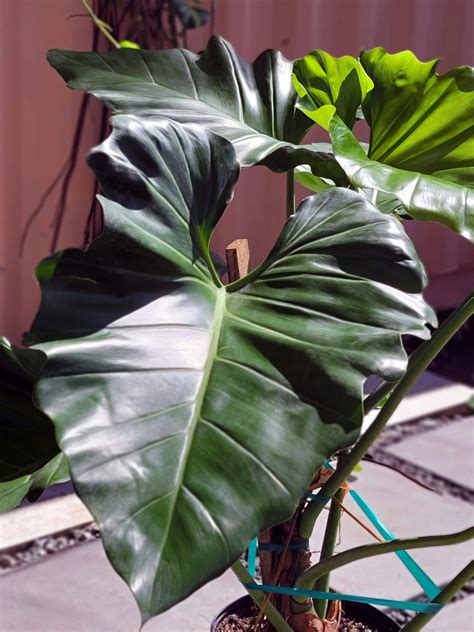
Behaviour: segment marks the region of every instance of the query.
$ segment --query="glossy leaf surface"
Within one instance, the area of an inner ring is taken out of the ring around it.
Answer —
[[[360,188],[377,190],[387,194],[388,201],[394,195],[411,217],[421,221],[433,221],[441,223],[472,241],[474,237],[474,191],[464,186],[436,177],[404,170],[380,163],[369,158],[353,134],[341,120],[334,117],[330,124],[330,132],[336,157],[353,185]]]
[[[327,130],[332,116],[336,113],[351,129],[355,122],[357,110],[365,98],[367,94],[373,87],[373,83],[358,60],[350,56],[335,57],[321,50],[313,50],[303,58],[295,60],[293,68],[293,82],[299,97],[297,105],[307,116]]]
[[[292,63],[275,50],[266,50],[251,65],[242,60],[225,39],[214,36],[210,39],[206,50],[200,55],[181,49],[154,51],[117,50],[108,52],[88,53],[54,50],[49,52],[48,60],[67,82],[69,87],[89,92],[105,102],[113,112],[165,117],[178,122],[200,124],[230,140],[234,145],[240,164],[244,166],[263,164],[276,171],[286,171],[299,164],[309,164],[316,174],[334,178],[344,176],[331,156],[319,155],[312,146],[299,144],[312,122],[295,107],[297,97],[291,81]]]
[[[45,359],[44,354],[36,350],[15,348],[6,338],[0,338],[0,481],[10,481],[24,475],[29,475],[42,467],[60,451],[55,439],[53,423],[34,405],[32,397],[35,383]]]
[[[442,171],[450,170],[450,179],[455,180],[458,175],[457,169],[463,169],[462,185],[466,183],[466,170],[468,170],[471,187],[474,183],[474,68],[460,67],[442,75],[435,74],[439,59],[423,63],[409,50],[391,55],[381,47],[360,54],[361,62],[375,86],[364,101],[363,110],[367,121],[371,128],[371,139],[369,157],[374,160],[406,170],[429,174],[436,172],[438,177],[442,177]]]
[[[308,165],[302,165],[295,168],[294,175],[295,180],[311,191],[317,193],[335,186],[331,180],[322,178],[313,174]]]
[[[55,423],[78,492],[99,523],[109,559],[134,592],[145,620],[166,609],[224,570],[242,553],[251,538],[264,528],[288,518],[319,465],[335,451],[354,442],[360,429],[362,383],[373,372],[391,381],[400,377],[407,365],[399,334],[429,335],[424,324],[434,316],[422,299],[423,271],[410,242],[398,221],[382,214],[357,193],[336,188],[307,199],[286,224],[266,261],[242,280],[224,288],[212,267],[208,247],[210,235],[231,196],[239,168],[231,143],[203,128],[162,121],[158,124],[126,116],[116,117],[114,134],[90,155],[90,162],[104,189],[105,232],[84,252],[70,250],[41,264],[37,275],[42,284],[43,301],[31,337],[49,357],[35,395]]]
[[[300,165],[294,168],[294,176],[295,180],[313,192],[320,192],[336,185],[334,181],[314,175],[311,171],[310,165]],[[332,154],[332,145],[329,143],[316,143],[312,145],[321,155],[326,154]]]

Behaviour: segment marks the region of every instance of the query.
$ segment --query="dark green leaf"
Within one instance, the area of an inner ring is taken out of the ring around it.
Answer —
[[[373,82],[366,73],[358,60],[350,56],[335,57],[321,50],[313,50],[303,58],[295,60],[293,68],[293,82],[299,97],[297,105],[306,115],[327,130],[329,123],[335,112],[351,129],[355,122],[357,111],[367,94],[373,87]]]
[[[320,192],[329,188],[330,188],[336,184],[330,179],[320,177],[313,174],[309,165],[300,165],[294,168],[294,174],[295,180],[313,192]],[[332,145],[329,143],[315,143],[311,146],[322,155],[327,154],[333,156],[332,151]]]
[[[375,85],[362,106],[371,130],[371,141],[369,155],[371,159],[406,170],[429,174],[440,171],[467,168],[471,171],[471,184],[474,167],[474,68],[460,67],[442,75],[436,74],[436,68],[440,60],[436,59],[425,63],[420,62],[412,52],[406,51],[391,55],[382,48],[376,48],[370,51],[362,52],[360,58],[362,64]]]
[[[60,452],[49,462],[37,471],[32,473],[7,482],[0,482],[0,513],[9,511],[19,506],[26,497],[32,502],[38,499],[44,490],[50,486],[59,483],[69,480],[69,472],[65,456]]]
[[[53,420],[72,471],[74,486],[100,525],[109,558],[135,594],[145,620],[166,609],[227,568],[260,530],[289,517],[317,468],[327,457],[356,440],[362,422],[362,383],[372,373],[392,381],[401,377],[407,362],[399,337],[403,332],[427,337],[425,322],[434,316],[422,298],[423,272],[412,245],[398,221],[382,214],[356,192],[335,188],[307,199],[288,221],[267,260],[243,279],[223,288],[211,264],[208,246],[209,238],[230,197],[239,170],[231,143],[202,128],[163,121],[154,124],[131,117],[116,117],[114,134],[90,155],[90,162],[104,189],[105,232],[84,252],[70,250],[41,268],[43,302],[31,335],[49,357],[36,391],[38,400]]]
[[[331,155],[319,155],[311,145],[298,145],[313,122],[295,107],[297,96],[291,82],[292,64],[276,50],[266,50],[251,64],[244,62],[224,39],[212,36],[205,51],[199,55],[180,49],[157,51],[114,50],[109,52],[85,53],[55,50],[49,52],[48,60],[67,82],[69,87],[90,92],[103,101],[115,112],[164,117],[183,123],[198,123],[223,136],[233,143],[240,163],[244,166],[263,164],[276,171],[286,171],[300,164],[309,164],[315,174],[337,180],[345,177]]]
[[[350,130],[335,116],[330,123],[329,131],[332,139],[335,156],[353,185],[365,189],[375,189],[387,194],[387,201],[392,196],[396,196],[405,210],[416,220],[440,222],[469,239],[474,240],[474,192],[468,188],[446,180],[389,166],[368,158],[364,151]]]
[[[15,348],[4,338],[0,338],[0,481],[10,481],[26,474],[32,474],[60,452],[55,439],[53,423],[33,403],[32,394],[35,383],[45,359],[44,354],[36,350]]]

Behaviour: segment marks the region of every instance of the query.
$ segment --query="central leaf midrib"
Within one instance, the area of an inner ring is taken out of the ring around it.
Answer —
[[[201,416],[201,412],[208,385],[211,372],[216,358],[222,323],[225,312],[226,290],[216,288],[216,301],[214,307],[214,318],[210,329],[211,337],[207,359],[204,366],[202,382],[195,402],[194,411],[189,428],[189,432],[179,470],[179,477],[175,489],[175,494],[173,502],[170,508],[166,529],[163,535],[161,551],[159,551],[157,567],[160,565],[162,553],[167,541],[174,514],[180,494],[185,478],[189,455],[191,450],[195,433]],[[153,587],[149,598],[153,599]]]

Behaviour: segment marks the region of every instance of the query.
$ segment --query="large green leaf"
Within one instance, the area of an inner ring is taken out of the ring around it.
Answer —
[[[400,169],[373,160],[368,157],[349,128],[336,116],[331,120],[329,129],[332,140],[335,155],[351,182],[354,186],[366,189],[371,189],[385,193],[390,207],[397,209],[392,196],[396,197],[409,215],[418,220],[440,222],[469,239],[474,240],[474,191],[464,186],[441,178]]]
[[[66,459],[63,453],[59,453],[38,470],[30,474],[22,476],[16,479],[5,482],[0,482],[0,513],[9,511],[15,508],[26,498],[31,501],[37,500],[45,489],[55,484],[69,480],[69,471]]]
[[[44,354],[36,350],[15,348],[8,340],[0,337],[0,481],[10,481],[22,476],[32,474],[60,452],[54,436],[54,427],[50,419],[34,405],[32,396],[35,383],[45,359]]]
[[[295,60],[293,68],[293,82],[299,97],[297,105],[306,115],[327,130],[329,122],[336,112],[351,129],[355,122],[357,111],[367,94],[373,87],[373,83],[358,60],[350,56],[335,57],[321,50],[313,50],[303,58]]]
[[[99,523],[109,559],[134,592],[145,619],[164,610],[228,567],[260,530],[289,517],[318,466],[334,452],[354,442],[360,430],[362,384],[372,373],[393,381],[401,376],[407,364],[399,335],[409,332],[426,338],[425,321],[434,319],[431,309],[422,301],[423,272],[410,241],[398,221],[379,212],[359,194],[337,187],[306,200],[286,224],[267,261],[243,279],[223,288],[211,265],[207,242],[231,195],[239,169],[231,143],[203,128],[163,121],[158,124],[126,116],[115,118],[113,135],[90,155],[90,162],[104,189],[105,232],[84,252],[69,250],[38,268],[44,298],[30,337],[49,357],[36,391],[37,400],[55,422],[61,446],[68,458],[76,490]]]
[[[406,170],[429,174],[437,172],[438,177],[443,177],[441,171],[450,170],[449,179],[454,180],[458,174],[452,170],[463,169],[462,185],[466,183],[466,170],[468,170],[470,186],[474,186],[474,68],[460,67],[442,75],[435,74],[439,59],[424,63],[420,62],[412,52],[406,51],[391,55],[381,47],[360,54],[361,63],[374,83],[374,88],[367,97],[363,105],[364,114],[371,128],[370,159]]]
[[[87,53],[56,50],[49,51],[48,60],[67,82],[69,87],[90,92],[103,101],[115,112],[164,117],[183,123],[199,123],[233,142],[241,166],[263,164],[276,171],[286,171],[300,164],[309,164],[316,174],[337,180],[345,177],[332,156],[318,153],[313,146],[298,144],[313,123],[295,107],[297,97],[292,84],[292,63],[275,50],[266,50],[251,64],[246,63],[223,38],[212,36],[204,53],[197,54],[181,49],[157,51],[121,50]]]

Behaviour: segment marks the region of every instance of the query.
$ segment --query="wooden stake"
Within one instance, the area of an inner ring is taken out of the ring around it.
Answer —
[[[247,239],[237,239],[229,244],[226,248],[226,260],[228,273],[229,283],[231,283],[239,279],[248,273],[250,256],[248,241]]]

